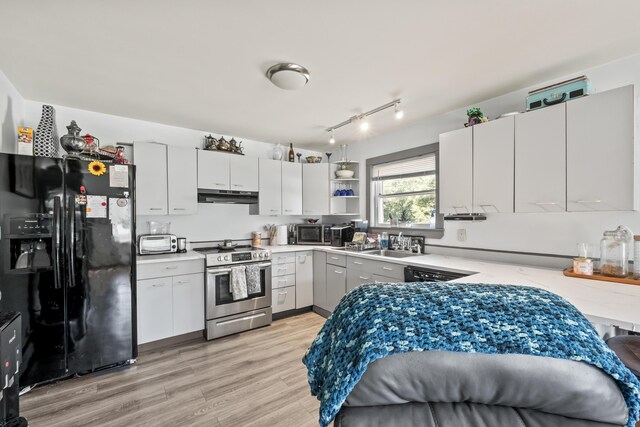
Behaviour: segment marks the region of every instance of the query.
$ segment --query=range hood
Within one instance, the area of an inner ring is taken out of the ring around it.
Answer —
[[[233,204],[250,204],[248,205],[258,204],[258,192],[224,190],[218,190],[198,189],[198,203],[210,203]]]

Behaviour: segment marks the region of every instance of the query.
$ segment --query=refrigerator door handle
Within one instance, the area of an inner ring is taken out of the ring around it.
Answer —
[[[69,253],[68,254],[69,276],[69,287],[75,287],[76,283],[75,282],[76,279],[75,274],[75,200],[73,197],[69,197],[68,205],[68,209],[69,219],[67,228],[68,232],[68,239],[67,237]]]
[[[54,289],[62,289],[62,267],[60,253],[62,244],[61,219],[61,201],[60,197],[54,197],[53,214],[53,218],[54,228],[53,232],[54,244],[53,250],[54,260]]]

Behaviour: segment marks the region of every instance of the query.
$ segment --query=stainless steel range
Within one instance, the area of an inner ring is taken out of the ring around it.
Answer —
[[[232,250],[222,250],[216,247],[194,249],[206,256],[206,279],[205,296],[206,336],[208,340],[268,325],[272,323],[271,264],[271,254],[268,250],[253,248],[249,246],[239,246]],[[260,292],[248,294],[247,298],[234,300],[231,290],[231,270],[233,266],[257,264],[260,272]]]

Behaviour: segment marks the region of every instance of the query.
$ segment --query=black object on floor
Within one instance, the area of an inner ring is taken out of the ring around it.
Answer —
[[[606,340],[607,345],[616,353],[626,367],[630,369],[634,375],[640,379],[640,336],[634,335],[621,335],[619,336],[612,337]]]
[[[6,313],[0,313],[0,423],[0,427],[27,427],[28,424],[25,418],[19,416],[19,369],[22,358],[21,349],[21,338],[22,333],[21,324],[21,313],[11,312]]]

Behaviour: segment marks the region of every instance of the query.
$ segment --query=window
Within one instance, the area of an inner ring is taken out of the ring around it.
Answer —
[[[398,160],[391,160],[399,154],[390,156],[389,162],[382,162],[384,158],[373,159],[379,162],[370,165],[371,212],[375,226],[424,227],[435,228],[437,204],[437,176],[436,169],[437,159],[434,151]]]

